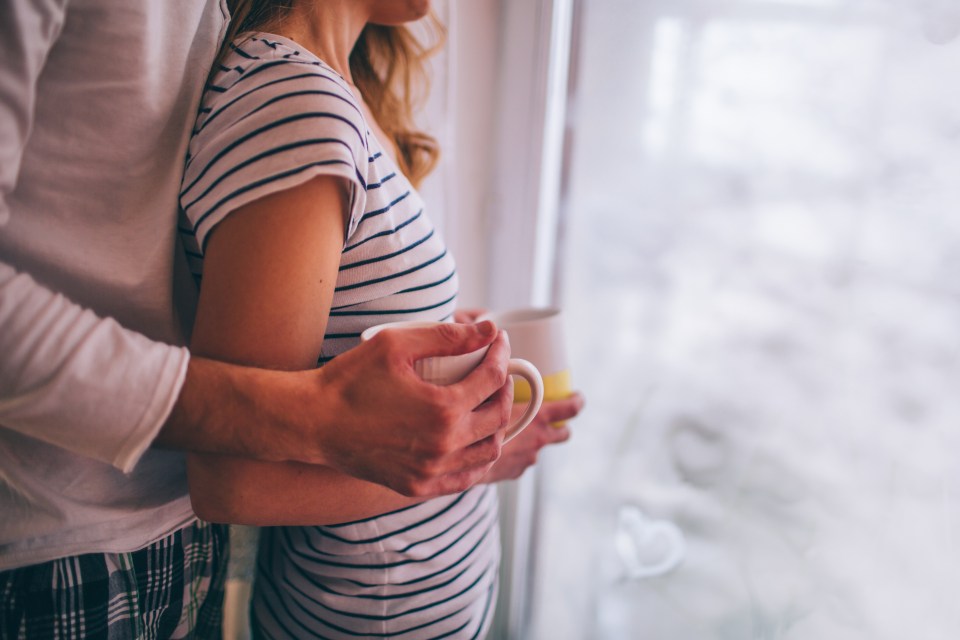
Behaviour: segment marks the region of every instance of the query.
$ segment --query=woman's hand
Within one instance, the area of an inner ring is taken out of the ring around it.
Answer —
[[[501,456],[481,482],[490,483],[519,478],[527,468],[536,464],[540,450],[546,446],[563,442],[569,439],[571,433],[564,422],[577,416],[585,405],[582,394],[575,393],[566,399],[555,401],[545,401],[534,420],[517,436],[502,448]],[[516,403],[513,408],[513,420],[517,417],[524,407],[523,403]]]

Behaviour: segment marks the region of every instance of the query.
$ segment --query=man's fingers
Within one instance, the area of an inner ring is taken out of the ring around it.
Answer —
[[[455,463],[450,466],[457,469],[471,470],[481,468],[487,468],[499,459],[501,452],[504,433],[502,429],[485,438],[481,439],[467,447],[458,455]]]
[[[439,479],[436,485],[439,491],[438,495],[444,495],[462,492],[472,487],[481,481],[489,472],[492,465],[469,471],[450,474]]]
[[[476,484],[485,476],[501,456],[503,433],[501,431],[469,446],[457,454],[440,463],[440,467],[450,470],[421,478],[398,491],[405,495],[427,498],[461,492]]]
[[[505,434],[505,430],[511,419],[513,392],[513,385],[507,379],[490,396],[480,402],[472,412],[469,422],[462,434],[468,445],[495,436],[501,441]],[[462,392],[466,394],[471,393],[469,387],[461,387]],[[464,402],[468,404],[474,404],[476,399]]]
[[[431,470],[430,476],[423,479],[428,482],[435,478],[450,475],[462,471],[471,471],[488,468],[500,458],[504,434],[504,430],[500,427],[487,437],[481,438],[462,448],[436,461]]]
[[[451,386],[467,403],[477,407],[488,399],[492,399],[495,395],[509,380],[507,369],[510,351],[510,347],[505,334],[501,331],[494,340],[481,363],[462,381]],[[512,394],[506,402],[507,407],[512,400]],[[502,397],[497,402],[504,402]]]
[[[459,355],[472,352],[491,344],[496,339],[498,331],[492,322],[486,321],[476,324],[443,323],[432,327],[408,328],[401,331],[382,330],[377,336],[381,339],[392,339],[403,340],[403,352],[413,361],[429,357]]]

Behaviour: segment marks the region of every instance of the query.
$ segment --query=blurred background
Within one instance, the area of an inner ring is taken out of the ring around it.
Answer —
[[[550,453],[540,474],[540,520],[530,638],[880,640],[957,638],[960,614],[950,601],[960,588],[960,279],[960,3],[880,0],[731,1],[709,0],[585,0],[574,5],[569,93],[555,296],[569,312],[576,374],[590,404],[571,445]]]

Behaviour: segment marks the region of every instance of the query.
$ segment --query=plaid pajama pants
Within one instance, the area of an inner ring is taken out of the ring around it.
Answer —
[[[220,639],[221,635],[221,613],[228,548],[228,527],[197,522],[143,549],[131,553],[89,554],[63,558],[41,564],[0,572],[0,640],[64,640],[68,639],[145,640],[172,638]]]

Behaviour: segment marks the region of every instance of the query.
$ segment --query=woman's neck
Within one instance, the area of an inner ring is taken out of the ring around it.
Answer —
[[[366,3],[359,0],[324,0],[315,2],[310,1],[298,3],[276,23],[265,25],[266,29],[296,42],[316,55],[352,84],[349,62],[350,54],[369,18]]]

